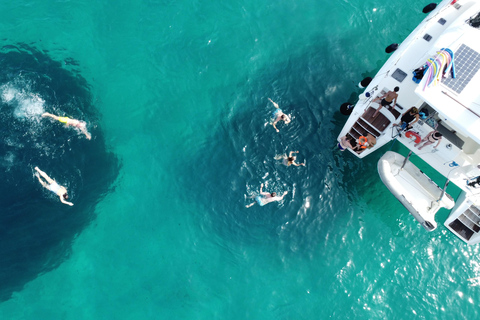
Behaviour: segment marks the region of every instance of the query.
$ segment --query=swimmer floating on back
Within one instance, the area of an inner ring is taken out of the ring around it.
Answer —
[[[61,202],[68,205],[73,206],[73,203],[66,201],[67,198],[68,200],[68,196],[66,188],[60,185],[54,180],[49,177],[46,173],[42,171],[37,167],[35,167],[36,172],[35,174],[42,186],[59,196]],[[40,176],[41,176],[47,181],[43,181]]]
[[[63,123],[68,127],[69,126],[79,129],[86,137],[89,141],[91,138],[91,134],[87,131],[86,126],[86,122],[66,117],[59,117],[55,115],[48,113],[44,113],[43,112],[42,117],[49,117],[59,121]]]
[[[246,209],[252,206],[256,203],[257,203],[261,206],[263,206],[271,202],[278,201],[282,200],[284,196],[289,192],[285,191],[282,196],[278,196],[275,192],[270,193],[266,192],[263,192],[262,189],[264,185],[263,186],[263,182],[260,187],[260,195],[256,196],[255,198],[255,202],[252,203],[248,205],[246,205]]]
[[[276,110],[273,112],[272,117],[272,124],[276,131],[279,132],[279,131],[276,127],[277,122],[282,121],[286,122],[284,123],[286,124],[290,123],[291,119],[285,114],[282,111],[279,107],[279,105],[271,100],[270,98],[267,99],[275,106]]]
[[[293,165],[296,166],[301,166],[301,165],[305,166],[305,163],[297,163],[295,162],[296,158],[296,156],[293,156],[293,153],[299,153],[299,151],[290,151],[289,155],[288,156],[285,154],[281,155],[277,155],[273,158],[276,160],[283,160],[283,162],[282,163],[287,166]]]

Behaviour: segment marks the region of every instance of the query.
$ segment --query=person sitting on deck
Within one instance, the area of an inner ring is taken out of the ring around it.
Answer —
[[[390,91],[383,95],[383,96],[375,98],[372,102],[376,102],[380,100],[380,105],[379,107],[374,114],[373,117],[376,117],[381,108],[385,106],[388,106],[388,108],[395,108],[397,101],[398,96],[397,92],[399,91],[399,86],[395,87],[393,91]],[[392,102],[394,102],[393,106],[390,106]]]
[[[411,129],[413,124],[417,122],[420,118],[420,116],[417,107],[413,107],[408,110],[402,115],[401,120],[399,124],[393,124],[393,126],[397,126],[400,125],[402,129],[406,131],[406,130]]]
[[[422,142],[426,141],[422,146],[417,149],[421,150],[424,147],[434,143],[436,142],[437,144],[432,148],[437,148],[442,138],[442,134],[439,132],[435,130],[430,132],[419,142],[414,145],[416,147],[422,143]]]
[[[354,142],[353,138],[349,138],[346,136],[342,137],[339,144],[341,151],[343,151],[347,148],[349,148],[353,150],[358,154],[365,150],[365,149],[369,149],[374,147],[376,143],[376,138],[371,134],[369,133],[365,136],[360,136],[358,140]],[[352,145],[352,142],[355,143],[355,146]]]
[[[340,138],[340,142],[338,143],[338,147],[339,147],[341,151],[343,151],[348,148],[352,149],[354,148],[351,143],[349,138],[346,136],[344,136]]]
[[[374,147],[376,143],[376,138],[371,134],[369,133],[365,136],[361,136],[357,141],[357,145],[353,148],[352,149],[358,153],[360,153],[366,149],[370,149]]]

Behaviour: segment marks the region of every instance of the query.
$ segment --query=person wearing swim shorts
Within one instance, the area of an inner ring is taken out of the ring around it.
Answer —
[[[68,205],[73,206],[73,203],[66,201],[68,198],[68,196],[66,188],[60,185],[54,180],[49,177],[46,173],[42,171],[37,167],[35,167],[36,172],[35,174],[42,186],[59,196],[61,202]],[[45,181],[41,178],[42,176],[45,180]]]
[[[272,114],[272,124],[276,131],[279,132],[279,131],[276,126],[276,124],[280,121],[284,121],[286,125],[287,124],[291,122],[291,119],[285,114],[283,112],[279,107],[279,105],[271,100],[270,98],[267,99],[274,105],[276,109]]]
[[[42,114],[42,117],[49,117],[54,119],[65,124],[67,127],[70,126],[79,129],[86,137],[89,141],[91,138],[91,134],[87,131],[86,126],[86,122],[66,117],[60,117],[46,112]]]
[[[379,107],[374,114],[373,117],[376,117],[382,107],[387,106],[393,109],[396,105],[398,96],[397,92],[399,91],[399,86],[395,87],[393,91],[388,92],[384,95],[373,100],[373,102],[381,100],[380,102],[380,106]],[[390,106],[392,102],[394,102],[393,106]]]
[[[426,141],[422,146],[417,149],[421,150],[424,147],[429,145],[431,144],[438,143],[432,148],[437,148],[442,138],[442,134],[439,132],[435,130],[427,134],[420,142],[415,144],[414,146],[416,147],[422,143],[422,142]]]
[[[252,203],[246,206],[247,209],[257,203],[261,206],[263,206],[269,203],[282,200],[284,196],[289,192],[285,191],[282,196],[279,196],[274,192],[271,193],[265,192],[264,193],[262,189],[264,185],[263,182],[260,187],[260,195],[256,196],[255,198],[255,202]]]
[[[290,151],[289,155],[288,156],[285,154],[281,155],[277,155],[273,158],[276,160],[283,160],[282,163],[286,166],[294,165],[295,166],[305,166],[305,163],[297,163],[295,162],[296,158],[296,156],[293,156],[293,153],[299,153],[299,151]]]

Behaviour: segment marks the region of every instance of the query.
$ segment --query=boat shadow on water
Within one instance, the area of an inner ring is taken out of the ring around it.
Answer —
[[[59,266],[70,254],[73,240],[95,217],[95,205],[110,191],[119,171],[119,163],[115,156],[106,149],[103,133],[97,125],[99,115],[93,106],[88,84],[75,70],[68,70],[59,62],[53,60],[46,54],[26,45],[4,46],[0,51],[0,90],[1,98],[0,121],[1,138],[0,147],[0,209],[0,296],[0,302],[9,299],[13,292],[21,290],[25,284],[38,276]],[[70,207],[60,203],[59,199],[41,186],[34,174],[35,165],[45,171],[60,184],[66,186],[74,206]],[[89,142],[82,134],[60,124],[40,117],[44,111],[86,120],[93,138]],[[67,62],[70,66],[75,65],[72,61]]]

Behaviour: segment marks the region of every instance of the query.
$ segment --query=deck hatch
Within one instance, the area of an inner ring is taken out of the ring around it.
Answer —
[[[428,42],[432,39],[432,36],[428,34],[425,34],[423,38],[425,40]]]
[[[392,79],[393,78],[401,83],[406,77],[408,75],[405,72],[398,68],[397,68],[392,75]]]
[[[475,75],[480,68],[480,53],[467,46],[463,43],[455,53],[454,58],[454,62],[456,75],[456,79],[449,77],[444,80],[444,85],[451,89],[457,93],[461,93]]]

